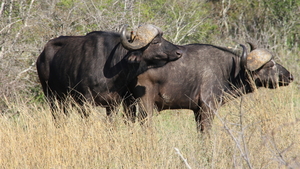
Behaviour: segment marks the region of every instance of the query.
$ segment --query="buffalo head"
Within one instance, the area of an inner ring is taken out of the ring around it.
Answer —
[[[126,32],[127,24],[123,27],[121,35],[121,42],[124,48],[130,51],[127,57],[127,60],[132,63],[138,63],[143,59],[149,67],[153,67],[162,66],[166,64],[167,62],[176,60],[182,56],[183,51],[181,50],[175,45],[167,41],[162,37],[163,33],[160,28],[150,24],[146,24],[148,25],[143,25],[139,26],[134,36],[132,31],[129,41],[126,36]]]
[[[256,46],[249,42],[248,42],[250,46],[250,53],[248,54],[245,46],[241,45],[243,48],[243,55],[241,61],[242,67],[248,72],[249,72],[257,87],[261,87],[276,88],[279,86],[286,86],[293,81],[293,77],[291,73],[285,68],[279,64],[274,61],[271,53],[268,51],[264,49],[260,49],[256,47]]]

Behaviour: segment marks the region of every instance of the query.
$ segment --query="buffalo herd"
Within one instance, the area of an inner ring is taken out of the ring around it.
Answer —
[[[245,45],[241,44],[241,52],[237,52],[225,47],[221,47],[208,44],[175,45],[164,39],[162,30],[154,25],[146,24],[138,27],[135,32],[127,33],[127,25],[123,26],[120,33],[115,32],[99,31],[91,32],[84,36],[63,36],[50,40],[45,46],[36,63],[39,78],[45,95],[51,107],[54,119],[57,115],[55,110],[60,106],[64,107],[65,100],[70,96],[81,106],[86,102],[105,107],[108,116],[111,116],[115,108],[122,104],[125,111],[125,115],[133,121],[138,118],[140,122],[148,121],[150,124],[154,109],[160,111],[167,109],[191,109],[194,113],[198,132],[204,132],[209,131],[215,113],[220,105],[224,104],[224,95],[229,95],[236,97],[252,92],[258,87],[275,88],[282,86],[286,86],[293,81],[293,76],[287,69],[275,62],[271,53],[265,49],[257,48],[255,44],[249,43],[249,51]],[[82,114],[88,117],[88,112]]]

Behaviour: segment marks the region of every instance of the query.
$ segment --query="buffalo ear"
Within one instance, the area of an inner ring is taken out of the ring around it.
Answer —
[[[141,62],[141,56],[133,53],[127,57],[127,61],[130,63],[137,63]]]

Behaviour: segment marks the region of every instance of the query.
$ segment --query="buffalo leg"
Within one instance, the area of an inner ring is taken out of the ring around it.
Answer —
[[[200,106],[201,108],[197,110],[194,110],[195,119],[197,127],[197,131],[202,133],[206,133],[210,130],[212,126],[212,122],[214,118],[215,112],[215,106],[213,102],[209,102],[209,104],[205,103],[202,103]]]
[[[64,105],[64,99],[60,97],[56,96],[58,97],[51,96],[47,96],[48,101],[51,111],[52,116],[54,120],[55,120],[61,116],[61,111],[63,111],[64,115],[68,116],[68,113]]]
[[[132,98],[125,99],[123,103],[124,112],[124,116],[126,120],[125,123],[126,121],[126,123],[130,121],[130,122],[135,123],[137,108],[136,109],[137,105],[134,98],[130,97]]]
[[[139,111],[137,116],[139,121],[141,124],[142,125],[148,127],[152,125],[152,120],[154,108],[154,103],[155,102],[151,101],[151,97],[144,97],[139,101],[138,108]]]
[[[107,107],[106,108],[106,114],[109,122],[112,122],[113,121],[113,117],[117,114],[116,111],[116,107],[114,106],[109,106]]]
[[[137,115],[138,119],[142,126],[143,125],[148,125],[152,123],[152,119],[154,104],[154,94],[157,93],[153,88],[152,85],[147,85],[147,83],[146,82],[143,86],[139,85],[136,86],[134,90],[134,97],[137,98],[138,107],[138,111]],[[144,86],[148,86],[147,88]]]

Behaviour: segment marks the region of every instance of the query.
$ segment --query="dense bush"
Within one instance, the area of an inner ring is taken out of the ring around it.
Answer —
[[[121,25],[126,23],[131,25],[131,27],[136,27],[140,24],[145,23],[151,23],[156,25],[162,29],[165,37],[176,44],[198,43],[208,43],[225,46],[235,46],[239,43],[244,43],[248,40],[257,42],[259,46],[266,47],[277,53],[276,58],[281,60],[284,63],[290,63],[295,72],[299,72],[299,59],[296,58],[299,53],[299,41],[300,27],[299,23],[300,7],[300,1],[294,0],[287,0],[283,1],[279,0],[250,0],[246,1],[242,0],[233,1],[229,0],[210,0],[206,1],[194,0],[127,0],[122,1],[106,0],[89,0],[85,1],[73,0],[41,0],[37,1],[31,0],[3,0],[0,5],[0,72],[0,91],[1,97],[12,98],[15,93],[20,93],[30,100],[40,100],[42,95],[40,87],[38,83],[35,65],[36,59],[46,43],[50,39],[62,35],[83,35],[90,31],[99,30],[119,31]]]

